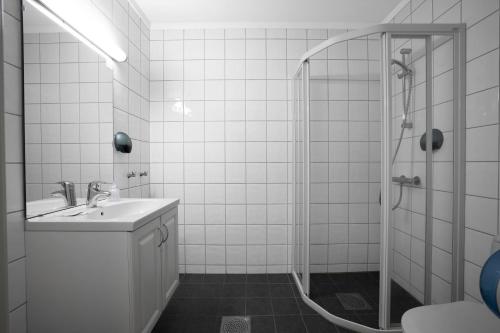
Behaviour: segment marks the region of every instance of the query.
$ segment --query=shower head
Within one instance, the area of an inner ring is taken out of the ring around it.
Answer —
[[[400,54],[405,55],[407,55],[411,53],[412,51],[412,49],[410,48],[403,48],[400,50]]]
[[[402,70],[402,74],[398,74],[398,78],[400,78],[400,79],[408,75],[412,75],[413,73],[412,71],[407,65],[400,61],[396,59],[392,59],[391,64],[400,66]]]

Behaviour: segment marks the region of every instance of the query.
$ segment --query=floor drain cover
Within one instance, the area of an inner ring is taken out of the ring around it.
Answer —
[[[363,297],[363,296],[358,293],[336,293],[336,295],[341,304],[344,308],[346,310],[368,310],[372,309],[370,305],[368,303]]]
[[[250,317],[236,316],[225,316],[222,317],[220,333],[250,333]]]

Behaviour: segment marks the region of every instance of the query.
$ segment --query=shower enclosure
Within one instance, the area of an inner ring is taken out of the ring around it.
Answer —
[[[402,314],[408,309],[425,304],[448,302],[463,299],[463,274],[465,147],[465,27],[460,24],[383,24],[332,37],[307,52],[303,57],[293,78],[293,129],[294,160],[293,221],[294,225],[293,276],[304,301],[323,316],[334,323],[359,332],[398,331]]]

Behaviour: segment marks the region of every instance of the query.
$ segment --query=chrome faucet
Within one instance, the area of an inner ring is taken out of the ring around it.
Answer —
[[[63,189],[62,190],[53,192],[49,195],[52,197],[61,197],[65,199],[66,201],[67,206],[72,207],[77,205],[74,183],[69,181],[62,181],[57,183],[63,187]]]
[[[101,200],[103,200],[109,197],[110,197],[111,193],[108,191],[103,191],[101,190],[101,186],[104,182],[97,181],[93,181],[88,184],[87,201],[87,207],[92,208],[97,206],[97,202]]]

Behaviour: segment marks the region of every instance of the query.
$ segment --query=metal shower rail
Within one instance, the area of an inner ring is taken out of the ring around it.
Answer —
[[[301,58],[296,67],[293,77],[297,75],[301,68],[302,64],[316,54],[333,45],[346,41],[360,38],[375,34],[390,33],[395,33],[399,35],[404,35],[409,36],[427,34],[451,35],[458,30],[465,29],[465,24],[379,24],[351,31],[333,37],[326,40],[307,51]]]

